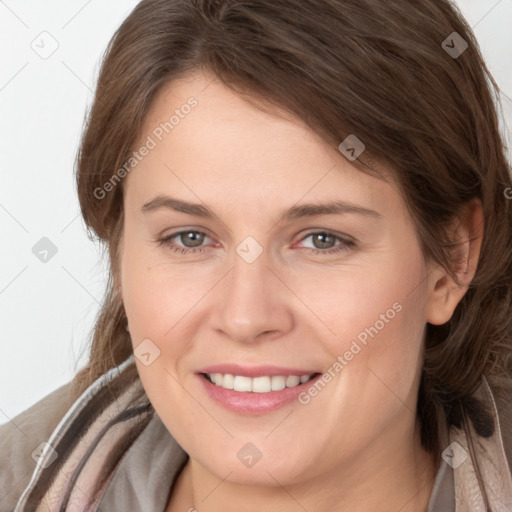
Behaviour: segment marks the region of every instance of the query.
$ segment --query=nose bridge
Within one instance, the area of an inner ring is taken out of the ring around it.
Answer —
[[[215,327],[221,330],[230,337],[239,341],[250,342],[254,340],[263,333],[275,333],[285,331],[291,327],[291,314],[286,305],[286,299],[278,288],[283,286],[273,274],[267,252],[253,239],[246,239],[237,246],[231,271],[222,285],[222,290],[218,303]]]

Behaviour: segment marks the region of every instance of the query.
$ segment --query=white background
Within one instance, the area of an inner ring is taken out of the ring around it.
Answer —
[[[0,423],[4,423],[59,386],[69,381],[85,361],[88,336],[102,297],[106,275],[99,247],[88,239],[80,216],[73,174],[74,162],[86,110],[92,100],[100,59],[115,30],[136,4],[136,0],[119,0],[106,2],[77,0],[37,2],[17,0],[0,1],[0,120],[2,131],[0,142],[1,168],[0,205],[1,255],[0,276]],[[460,0],[458,4],[474,29],[487,63],[503,92],[502,103],[510,134],[512,122],[512,0]],[[47,237],[56,245],[58,252],[45,264],[32,253],[32,247],[43,237]],[[57,51],[44,60],[31,48],[45,37],[45,48],[58,44]],[[43,31],[49,32],[55,43],[47,35],[40,36]]]

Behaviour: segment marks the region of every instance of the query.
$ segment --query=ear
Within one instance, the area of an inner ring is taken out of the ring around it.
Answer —
[[[428,296],[426,308],[426,322],[435,325],[441,325],[449,321],[456,307],[468,289],[475,274],[480,254],[483,235],[484,221],[482,205],[479,199],[473,199],[464,206],[460,214],[452,225],[453,249],[452,253],[453,269],[458,281],[458,284],[446,270],[438,265],[434,265],[429,269],[428,286]]]

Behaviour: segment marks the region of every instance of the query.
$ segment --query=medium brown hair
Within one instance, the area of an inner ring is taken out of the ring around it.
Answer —
[[[448,323],[438,326],[427,324],[425,355],[418,400],[423,446],[439,455],[437,418],[441,410],[451,424],[460,427],[463,414],[467,414],[479,434],[489,436],[494,428],[489,412],[471,397],[485,375],[492,388],[508,385],[512,379],[512,203],[503,192],[512,185],[495,107],[500,93],[482,58],[474,34],[456,7],[447,0],[195,0],[143,0],[120,26],[109,45],[101,67],[95,99],[89,114],[77,160],[77,186],[82,215],[90,232],[104,243],[110,258],[111,273],[104,301],[92,334],[89,362],[72,381],[75,399],[92,381],[133,354],[124,308],[115,286],[119,267],[119,244],[123,226],[123,181],[101,198],[95,193],[128,161],[154,96],[164,84],[200,69],[208,70],[234,92],[261,105],[272,105],[298,117],[336,148],[349,134],[355,134],[367,147],[361,158],[353,162],[361,171],[378,175],[375,161],[393,171],[415,224],[425,259],[441,264],[455,277],[454,243],[448,228],[467,202],[477,197],[482,202],[485,225],[478,268],[470,286]],[[443,43],[454,31],[467,42],[468,48],[456,59],[445,50]]]

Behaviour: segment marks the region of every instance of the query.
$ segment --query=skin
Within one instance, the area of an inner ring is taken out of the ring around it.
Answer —
[[[390,173],[387,183],[358,171],[336,148],[329,145],[295,117],[264,113],[226,88],[214,76],[199,72],[164,86],[152,103],[139,143],[193,95],[199,103],[137,166],[123,182],[125,217],[117,285],[123,299],[134,349],[148,337],[161,353],[148,367],[135,358],[141,381],[159,417],[190,457],[170,496],[166,512],[185,511],[194,507],[202,512],[229,511],[365,510],[416,511],[426,509],[437,469],[431,456],[422,449],[415,413],[426,323],[445,323],[464,294],[476,268],[483,222],[480,204],[470,204],[456,227],[463,240],[461,250],[467,265],[460,270],[461,286],[456,286],[444,269],[424,261],[413,222]],[[266,364],[328,370],[361,331],[371,326],[397,301],[403,308],[306,406],[295,401],[276,411],[252,417],[227,410],[207,396],[195,372],[208,364],[233,363],[249,366]],[[278,221],[281,211],[294,205],[342,199],[379,213],[379,218],[348,213]],[[210,220],[165,208],[143,213],[140,207],[160,194],[208,206],[217,216]],[[171,245],[186,249],[187,239],[178,235],[166,244],[158,244],[160,238],[186,230],[206,233],[199,253],[172,252]],[[254,262],[248,264],[235,250],[247,236],[252,236],[264,250]],[[330,237],[326,248],[311,232],[327,231],[355,242],[336,254],[321,253],[344,242]],[[248,469],[236,454],[249,441],[259,448],[263,457]]]

